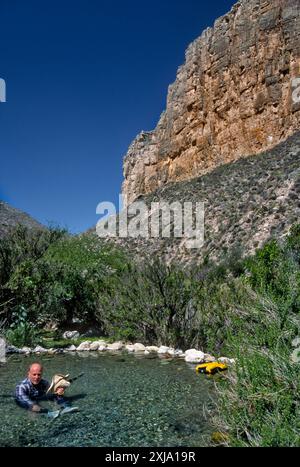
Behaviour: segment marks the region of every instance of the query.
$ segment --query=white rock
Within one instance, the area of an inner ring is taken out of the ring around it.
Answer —
[[[151,353],[157,353],[159,351],[159,347],[155,346],[146,346],[146,350]]]
[[[28,354],[32,352],[31,348],[24,346],[26,347],[22,347],[21,349],[22,353]]]
[[[97,342],[99,346],[104,346],[106,349],[107,343],[107,342],[103,340],[100,339],[100,340],[95,341]]]
[[[221,357],[217,359],[219,360],[218,361],[222,363],[229,364],[229,365],[231,364],[235,364],[235,359],[231,359],[227,357]]]
[[[99,344],[96,340],[94,343],[93,341],[90,345],[90,350],[92,351],[94,351],[98,350],[99,346]]]
[[[134,352],[135,350],[135,349],[134,345],[130,344],[126,344],[128,345],[125,345],[125,349],[129,352]]]
[[[67,331],[63,333],[63,338],[66,339],[76,339],[80,337],[80,333],[77,331]]]
[[[76,350],[81,351],[89,351],[90,349],[90,343],[89,341],[85,341],[83,342],[78,346]]]
[[[48,350],[40,346],[36,346],[33,350],[33,353],[47,353],[48,351]]]
[[[67,350],[72,352],[77,350],[75,345],[72,345],[68,347]]]
[[[124,344],[123,343],[119,341],[120,342],[116,342],[112,344],[108,344],[107,346],[107,350],[116,350],[114,351],[122,350],[124,346]]]
[[[171,356],[175,356],[175,349],[173,348],[169,348],[167,352],[167,354]]]
[[[169,347],[164,346],[160,346],[157,353],[160,354],[167,354],[169,349]]]
[[[205,363],[215,362],[216,360],[216,358],[209,354],[206,354],[204,355],[205,359]]]
[[[134,343],[134,351],[137,352],[145,352],[146,349],[144,345],[140,343],[136,343],[135,345]]]
[[[297,347],[300,346],[300,338],[298,337],[296,338],[292,341],[292,345],[293,347]]]
[[[201,351],[199,351],[195,349],[190,349],[185,352],[185,361],[191,363],[199,363],[204,362],[205,356],[205,354]]]
[[[99,351],[103,351],[107,349],[107,346],[105,345],[99,345],[98,350]]]

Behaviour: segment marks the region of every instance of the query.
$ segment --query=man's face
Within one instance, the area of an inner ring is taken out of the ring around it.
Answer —
[[[28,377],[32,383],[32,384],[36,385],[41,381],[42,375],[42,369],[41,365],[37,364],[35,364],[31,366],[29,371],[28,373]]]

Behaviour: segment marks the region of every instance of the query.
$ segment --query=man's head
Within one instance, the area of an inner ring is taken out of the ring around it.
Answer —
[[[36,362],[31,364],[28,370],[28,377],[32,384],[37,385],[41,381],[42,377],[43,368],[41,364]]]

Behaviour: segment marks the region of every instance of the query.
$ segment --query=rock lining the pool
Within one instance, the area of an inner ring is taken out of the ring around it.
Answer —
[[[77,348],[74,344],[66,348],[55,348],[46,349],[40,346],[37,346],[33,349],[26,347],[18,348],[11,345],[6,345],[6,354],[16,353],[29,355],[30,354],[51,354],[77,352],[113,352],[126,351],[130,353],[134,353],[148,355],[152,353],[165,358],[182,358],[188,363],[207,363],[217,361],[228,364],[234,364],[236,360],[226,357],[221,357],[217,358],[200,350],[194,349],[189,349],[184,352],[184,351],[165,346],[145,346],[141,343],[126,343],[119,341],[110,344],[102,340],[96,341],[83,341]]]

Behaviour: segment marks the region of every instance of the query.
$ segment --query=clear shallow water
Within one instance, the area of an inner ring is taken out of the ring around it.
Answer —
[[[52,421],[44,415],[30,413],[16,405],[11,395],[17,382],[24,378],[29,364],[33,361],[32,357],[10,355],[7,364],[0,366],[0,446],[105,446],[109,447],[132,446],[160,446],[175,447],[186,446],[191,447],[208,445],[210,432],[210,428],[203,415],[203,406],[210,408],[213,389],[212,382],[203,375],[197,375],[192,367],[180,360],[171,360],[123,354],[112,355],[93,353],[46,356],[39,359],[44,365],[44,377],[50,381],[54,373],[69,373],[72,377],[84,371],[84,376],[73,383],[66,394],[72,401],[72,406],[79,406],[80,412],[65,414]],[[55,409],[53,402],[41,402],[44,407]]]

